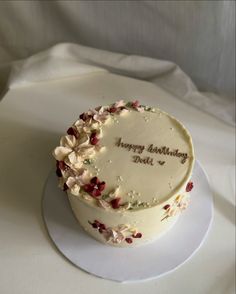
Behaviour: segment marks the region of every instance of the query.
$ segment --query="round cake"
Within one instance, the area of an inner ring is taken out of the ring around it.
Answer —
[[[67,194],[74,214],[80,224],[91,236],[100,241],[111,245],[123,247],[140,245],[154,240],[169,229],[176,221],[179,215],[189,204],[190,192],[193,187],[191,180],[191,175],[194,163],[194,155],[193,146],[190,134],[182,124],[173,117],[157,108],[140,105],[138,101],[128,102],[122,100],[110,105],[101,106],[83,113],[79,117],[60,140],[60,145],[52,152],[57,162],[57,168],[56,172],[59,179],[59,185]]]

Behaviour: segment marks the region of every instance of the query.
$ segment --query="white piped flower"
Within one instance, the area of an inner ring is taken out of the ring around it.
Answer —
[[[67,155],[71,153],[71,148],[66,147],[62,146],[59,146],[55,148],[53,152],[53,155],[55,159],[59,161],[63,161]]]
[[[66,181],[66,184],[70,190],[71,193],[77,196],[79,195],[80,187],[84,185],[88,182],[90,176],[88,171],[84,169],[80,169],[78,172],[78,174],[73,176],[69,176]]]

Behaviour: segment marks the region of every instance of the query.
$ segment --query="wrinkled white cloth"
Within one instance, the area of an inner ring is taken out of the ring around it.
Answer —
[[[28,58],[13,63],[11,72],[8,83],[8,89],[26,86],[35,83],[66,78],[77,77],[98,72],[107,71],[149,81],[157,85],[178,98],[196,107],[213,115],[227,123],[233,125],[235,120],[234,106],[229,102],[212,93],[199,92],[190,78],[174,63],[167,61],[132,55],[125,55],[92,48],[70,43],[61,43]]]

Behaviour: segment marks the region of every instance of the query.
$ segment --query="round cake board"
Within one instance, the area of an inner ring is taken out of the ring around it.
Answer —
[[[70,207],[66,194],[58,188],[58,180],[53,170],[50,174],[45,185],[43,201],[43,216],[50,236],[56,246],[63,255],[76,266],[92,274],[102,278],[122,282],[134,282],[151,279],[159,277],[176,269],[185,262],[190,259],[203,243],[208,233],[213,216],[213,201],[212,194],[207,176],[198,160],[195,165],[192,177],[194,184],[194,188],[191,192],[191,200],[188,209],[182,213],[175,225],[161,237],[155,241],[146,245],[130,248],[119,248],[100,243],[88,235],[81,227],[75,218]]]

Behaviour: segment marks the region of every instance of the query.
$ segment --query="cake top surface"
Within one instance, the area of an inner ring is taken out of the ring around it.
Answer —
[[[157,205],[184,189],[191,175],[194,161],[194,154],[191,136],[182,124],[173,117],[157,108],[142,106],[137,101],[125,103],[121,100],[109,106],[101,107],[82,114],[68,131],[66,136],[62,137],[60,144],[54,151],[54,156],[57,160],[57,173],[60,177],[61,187],[84,200],[90,205],[97,205],[105,209],[130,210],[142,209]]]

